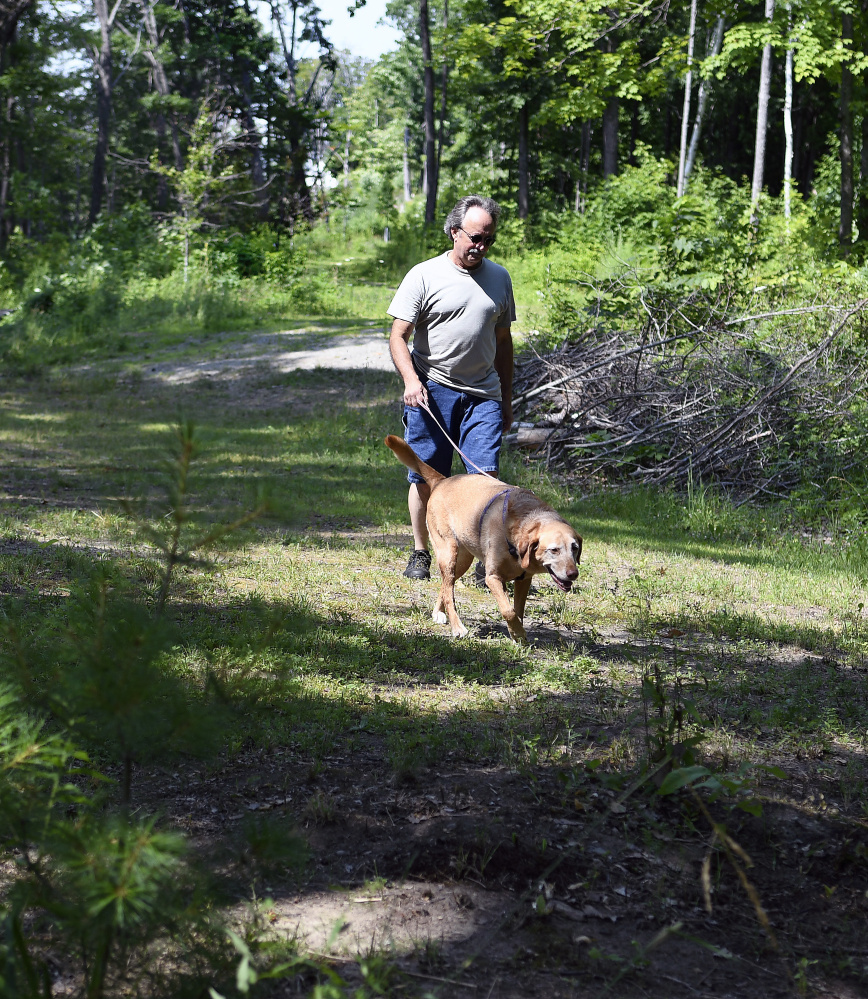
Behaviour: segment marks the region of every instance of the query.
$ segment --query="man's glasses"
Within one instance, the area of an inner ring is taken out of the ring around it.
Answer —
[[[481,234],[472,235],[465,230],[460,226],[458,226],[459,231],[463,232],[473,244],[488,247],[492,246],[496,242],[496,237],[494,236],[487,237]]]

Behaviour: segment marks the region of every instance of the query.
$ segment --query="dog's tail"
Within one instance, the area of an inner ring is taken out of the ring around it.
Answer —
[[[421,460],[407,443],[402,439],[394,435],[387,435],[384,442],[395,454],[402,463],[422,477],[431,488],[446,477]]]

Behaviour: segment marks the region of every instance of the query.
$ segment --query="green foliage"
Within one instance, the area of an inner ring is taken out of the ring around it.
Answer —
[[[62,735],[46,733],[45,722],[32,717],[6,686],[0,690],[0,844],[17,851],[18,871],[0,913],[4,932],[0,946],[0,996],[47,997],[51,992],[45,929],[84,976],[84,994],[95,999],[103,997],[108,976],[141,956],[152,939],[186,918],[190,885],[185,885],[183,840],[177,834],[156,830],[154,820],[134,821],[104,812],[99,802],[82,791],[79,785],[87,757]],[[42,929],[33,934],[38,919]]]
[[[87,763],[87,756],[73,744],[65,734],[47,731],[45,722],[24,712],[16,695],[7,683],[0,687],[0,841],[25,851],[33,841],[44,835],[61,809],[81,804],[85,799],[78,787],[69,780],[76,769]]]
[[[260,496],[256,507],[230,523],[212,526],[196,531],[193,521],[191,475],[199,447],[194,422],[187,420],[176,425],[170,445],[170,456],[165,462],[161,484],[165,492],[165,510],[153,525],[140,517],[135,504],[128,502],[123,504],[126,511],[136,522],[141,535],[157,550],[162,562],[162,577],[156,603],[156,612],[158,619],[162,614],[170,589],[175,568],[180,564],[191,562],[195,552],[204,551],[266,512],[269,504],[265,495]]]

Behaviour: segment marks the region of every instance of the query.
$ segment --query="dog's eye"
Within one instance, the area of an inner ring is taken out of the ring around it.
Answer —
[[[548,552],[552,554],[557,554],[560,552],[560,548],[557,546],[553,547],[551,547],[547,549]]]

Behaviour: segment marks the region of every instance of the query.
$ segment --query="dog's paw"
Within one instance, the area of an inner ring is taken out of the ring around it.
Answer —
[[[432,613],[432,620],[437,624],[443,625],[448,623],[448,618],[445,612],[440,610],[435,609]]]
[[[520,622],[509,625],[509,633],[512,640],[521,645],[527,645],[528,641],[526,631]]]
[[[452,631],[453,637],[457,638],[461,638],[466,637],[469,633],[469,629],[462,624],[459,624],[458,628],[453,628]]]

